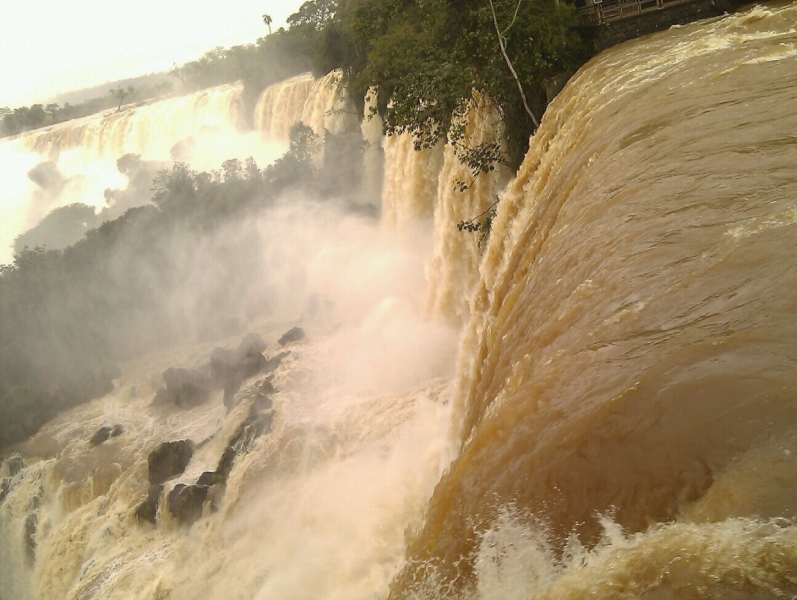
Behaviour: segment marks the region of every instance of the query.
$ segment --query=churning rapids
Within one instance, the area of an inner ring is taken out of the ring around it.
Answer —
[[[222,496],[189,528],[179,526],[161,504],[157,525],[135,523],[135,509],[147,495],[147,454],[159,441],[189,438],[201,443],[184,474],[166,484],[190,483],[215,464],[249,408],[253,388],[245,386],[229,416],[218,399],[188,412],[148,406],[166,366],[199,364],[211,347],[197,343],[126,364],[113,394],[60,415],[19,448],[25,467],[3,465],[10,488],[0,507],[0,597],[5,600],[408,598],[504,600],[526,598],[789,598],[797,592],[797,4],[753,10],[679,28],[609,49],[580,71],[550,106],[517,175],[495,171],[463,194],[452,185],[461,175],[448,148],[412,153],[405,138],[382,140],[371,122],[362,124],[365,139],[384,146],[383,209],[380,225],[303,202],[284,201],[265,222],[272,251],[295,266],[307,297],[281,296],[281,313],[250,323],[270,343],[299,320],[310,334],[275,371],[272,428],[237,457]],[[265,91],[254,120],[269,136],[284,136],[287,121],[310,113],[320,93],[327,108],[344,101],[304,76]],[[488,208],[497,192],[501,198],[489,242],[483,250],[453,225]],[[471,140],[501,133],[490,106],[480,106],[468,117]],[[120,423],[125,433],[94,448],[86,441],[99,426]],[[318,227],[311,216],[328,210]],[[283,240],[279,230],[300,226]]]

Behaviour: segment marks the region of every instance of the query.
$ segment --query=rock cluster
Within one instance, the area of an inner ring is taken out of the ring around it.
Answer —
[[[171,367],[163,373],[165,387],[158,390],[153,401],[153,405],[173,403],[182,408],[192,408],[206,402],[210,396],[210,385],[207,376],[199,370]]]
[[[215,470],[203,472],[194,484],[177,484],[167,495],[165,505],[169,512],[180,525],[190,526],[202,516],[205,504],[212,510],[216,509],[215,500],[220,497],[237,458],[251,450],[256,439],[265,434],[270,433],[274,416],[270,395],[276,391],[268,378],[246,389],[242,394],[245,401],[251,402],[248,415],[236,429],[228,442]],[[184,472],[193,454],[195,446],[189,439],[175,442],[164,442],[150,453],[148,460],[150,486],[146,498],[136,509],[136,518],[156,524],[158,509],[165,482]]]
[[[270,372],[276,369],[289,352],[282,352],[268,359],[262,355],[267,345],[258,333],[248,333],[242,340],[238,347],[234,350],[218,347],[212,350],[207,364],[200,369],[170,368],[163,374],[165,387],[158,390],[153,400],[153,405],[173,403],[182,408],[192,408],[207,401],[212,391],[224,389],[223,401],[228,411],[233,407],[236,394],[247,379]],[[281,340],[288,336],[296,339],[297,334],[292,330],[283,336]]]
[[[11,456],[3,463],[7,474],[7,476],[0,480],[0,505],[3,503],[11,489],[12,479],[24,469],[24,463],[23,458],[17,454]]]
[[[113,426],[104,426],[97,430],[90,439],[89,441],[92,446],[97,446],[103,443],[109,439],[120,435],[123,433],[123,429],[121,425],[118,424]]]
[[[278,341],[280,346],[284,346],[295,341],[299,341],[305,337],[305,333],[303,329],[298,327],[293,327],[281,337]]]
[[[155,524],[159,501],[163,488],[163,484],[170,479],[183,473],[194,453],[195,445],[191,440],[178,440],[180,441],[163,442],[148,455],[149,488],[146,500],[140,504],[136,510],[136,517],[140,520],[146,520]]]

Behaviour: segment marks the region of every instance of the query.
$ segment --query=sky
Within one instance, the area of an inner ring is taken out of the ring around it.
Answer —
[[[45,102],[60,93],[84,88],[115,80],[169,69],[173,63],[183,63],[197,58],[214,47],[254,42],[268,32],[262,20],[263,13],[271,15],[273,30],[283,26],[288,15],[296,11],[303,0],[232,0],[226,3],[210,0],[4,0],[0,14],[0,107],[15,107]]]

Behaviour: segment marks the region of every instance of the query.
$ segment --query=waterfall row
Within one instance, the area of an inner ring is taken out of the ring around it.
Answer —
[[[174,144],[207,129],[227,129],[236,127],[239,117],[239,98],[243,87],[239,83],[200,91],[190,95],[163,100],[141,106],[129,106],[118,112],[113,112],[100,117],[93,116],[60,124],[44,130],[32,132],[23,136],[24,144],[28,149],[52,160],[63,151],[80,147],[89,157],[115,159],[127,153],[140,154],[148,158],[166,160],[170,158]]]

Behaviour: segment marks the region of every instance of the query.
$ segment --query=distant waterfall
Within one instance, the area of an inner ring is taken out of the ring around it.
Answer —
[[[241,83],[237,83],[200,91],[190,95],[163,100],[140,106],[130,106],[119,112],[112,112],[100,117],[96,115],[60,124],[44,130],[37,130],[22,136],[22,142],[29,150],[53,159],[62,151],[73,148],[81,148],[94,158],[116,158],[127,153],[144,154],[147,158],[168,159],[175,143],[207,129],[235,127],[239,116],[239,99],[242,89]]]
[[[302,119],[302,113],[314,80],[311,73],[306,73],[268,87],[261,93],[256,106],[254,116],[255,127],[267,138],[284,141],[288,139],[289,130],[294,123]]]
[[[334,71],[324,77],[316,80],[308,73],[269,86],[261,94],[256,106],[254,118],[256,127],[265,138],[277,141],[287,141],[290,129],[298,120],[313,128],[317,136],[323,138],[325,130],[335,133],[357,129],[359,125],[359,117],[342,82],[342,72]]]

